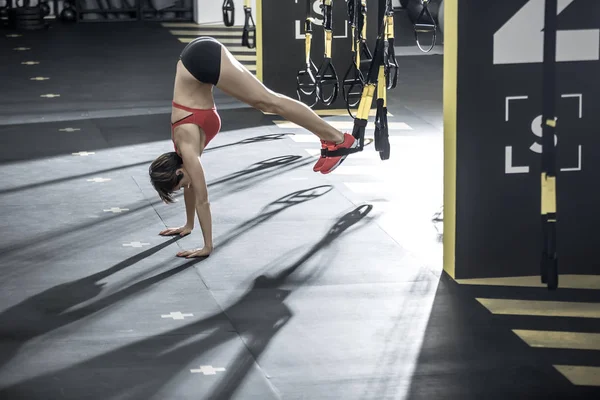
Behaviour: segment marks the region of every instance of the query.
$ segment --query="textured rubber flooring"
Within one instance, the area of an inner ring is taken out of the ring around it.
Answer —
[[[18,37],[6,37],[14,32],[5,29],[0,40],[0,51],[3,55],[3,61],[0,65],[0,76],[11,78],[3,80],[0,102],[0,120],[23,115],[34,118],[59,113],[93,113],[102,110],[153,109],[170,107],[176,65],[179,55],[185,44],[180,42],[157,22],[133,23],[82,23],[75,26],[56,21],[50,24],[49,30],[29,32]],[[221,107],[232,100],[220,98]]]

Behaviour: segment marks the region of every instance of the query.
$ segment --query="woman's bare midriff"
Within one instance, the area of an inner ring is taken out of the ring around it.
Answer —
[[[177,103],[191,108],[204,109],[209,109],[214,106],[213,89],[213,85],[201,83],[192,76],[183,65],[181,61],[178,61],[175,79],[173,97],[173,101]],[[190,114],[189,112],[173,107],[171,121],[172,123]]]

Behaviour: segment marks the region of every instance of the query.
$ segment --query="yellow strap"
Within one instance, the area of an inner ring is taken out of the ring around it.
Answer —
[[[333,35],[332,31],[327,30],[325,33],[325,57],[330,58],[331,58],[332,37]]]
[[[549,213],[556,213],[556,177],[548,177],[546,173],[542,173],[541,178],[541,212],[543,216]]]
[[[387,38],[394,38],[394,17],[392,16],[388,16],[386,17],[387,21],[386,34]]]
[[[370,108],[373,100],[374,93],[376,88],[374,84],[369,84],[364,86],[358,111],[357,112],[357,119],[368,120]]]
[[[367,36],[367,12],[363,10],[367,9],[366,8],[366,0],[362,0],[361,3],[362,7],[362,11],[361,13],[363,16],[363,25],[361,34],[362,38],[362,40],[365,40],[366,42]]]
[[[308,65],[310,58],[311,46],[311,42],[312,36],[310,33],[306,33],[305,36],[305,52],[306,62]]]
[[[379,68],[378,77],[378,82],[377,86],[378,92],[378,99],[383,99],[384,101],[384,108],[386,105],[386,85],[385,74],[385,70],[383,65],[382,64]]]
[[[251,8],[251,0],[244,0],[244,7]]]
[[[554,120],[550,119],[546,120],[546,124],[551,127],[556,127],[556,119],[557,121],[556,117]]]

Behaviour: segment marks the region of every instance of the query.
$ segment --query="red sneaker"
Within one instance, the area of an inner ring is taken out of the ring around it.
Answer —
[[[352,149],[358,147],[358,141],[351,135],[347,133],[344,133],[344,139],[342,143],[336,144],[330,142],[326,142],[327,150],[332,151],[343,149]],[[332,156],[327,156],[321,167],[320,172],[324,174],[329,174],[334,170],[344,161],[347,156],[348,155]]]
[[[327,149],[326,142],[321,139],[321,155],[319,159],[315,165],[314,164],[313,171],[318,173],[325,162],[326,158],[325,156],[326,150]]]

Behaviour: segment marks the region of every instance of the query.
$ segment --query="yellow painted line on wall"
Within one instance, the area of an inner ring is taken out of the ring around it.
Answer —
[[[509,315],[523,315],[532,316],[555,317],[597,318],[600,318],[600,303],[572,302],[519,300],[503,299],[477,298],[476,300],[489,310],[492,314]]]
[[[256,76],[259,81],[264,82],[263,77],[263,54],[264,56],[263,47],[263,34],[262,30],[263,20],[262,4],[262,0],[256,0],[255,4],[256,6],[256,13],[255,17],[256,25],[256,45],[257,59]]]
[[[452,279],[456,277],[455,253],[456,237],[456,180],[457,158],[457,122],[458,104],[457,100],[458,78],[458,18],[459,0],[445,0],[444,5],[444,48],[443,71],[443,117],[444,139],[444,218],[443,235],[444,239],[443,248],[443,269]],[[466,7],[465,2],[461,2],[462,6]]]
[[[354,125],[354,121],[326,121],[336,129],[353,129]],[[282,120],[273,121],[279,128],[286,129],[303,129],[302,127],[294,123],[288,121]],[[388,130],[413,130],[408,124],[401,122],[388,122]],[[373,122],[368,122],[366,129],[375,129],[375,126]]]
[[[562,349],[593,350],[600,350],[600,334],[596,333],[567,332],[559,331],[518,330],[517,328],[512,331],[531,347],[545,348]]]
[[[600,367],[581,366],[563,365],[555,365],[553,366],[573,384],[579,386],[600,386]]]
[[[536,287],[545,288],[546,284],[541,284],[539,275],[534,276],[511,277],[489,278],[463,279],[457,279],[456,282],[463,285],[499,286],[518,287]],[[585,289],[600,290],[600,275],[561,275],[559,277],[560,287],[566,289]]]

